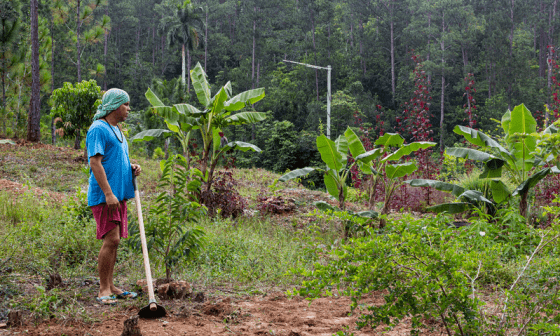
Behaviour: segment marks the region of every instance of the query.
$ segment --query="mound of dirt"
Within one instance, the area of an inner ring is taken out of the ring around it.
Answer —
[[[231,303],[231,298],[227,298],[222,301],[215,304],[210,303],[206,303],[203,307],[202,310],[204,314],[218,317],[223,318],[228,315],[230,315],[233,311],[234,310]]]

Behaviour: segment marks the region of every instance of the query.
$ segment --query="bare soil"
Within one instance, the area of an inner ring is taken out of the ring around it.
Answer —
[[[187,300],[162,302],[168,313],[167,317],[152,320],[140,319],[138,324],[143,335],[282,335],[287,336],[330,335],[342,330],[355,335],[410,335],[409,325],[406,320],[391,331],[386,331],[382,326],[374,330],[370,328],[356,329],[357,316],[350,314],[350,299],[341,297],[321,298],[311,302],[298,297],[290,298],[280,292],[261,296],[255,296],[233,299],[229,297],[217,298],[205,303],[193,303]],[[19,334],[32,335],[99,335],[116,336],[122,334],[125,319],[137,314],[138,308],[134,307],[124,310],[117,307],[107,307],[95,305],[89,313],[101,321],[89,324],[82,321],[68,321],[52,320],[35,325],[28,323],[19,328],[0,330],[0,335],[15,335]],[[440,326],[433,322],[433,330],[423,330],[420,335],[441,335]],[[370,304],[381,303],[382,298],[379,294],[368,297],[364,302]],[[145,298],[139,298],[135,304],[139,307],[147,303]]]

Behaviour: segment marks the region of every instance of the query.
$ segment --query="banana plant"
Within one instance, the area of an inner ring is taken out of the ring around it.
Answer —
[[[474,208],[483,206],[491,212],[495,210],[495,205],[501,203],[510,198],[511,194],[506,185],[500,179],[488,179],[485,192],[477,190],[469,190],[459,185],[451,183],[427,179],[411,179],[403,182],[415,187],[432,187],[437,190],[450,193],[456,197],[456,202],[444,203],[426,208],[427,211],[439,213],[446,212],[450,214],[454,214],[461,213]],[[490,200],[488,194],[492,196]]]
[[[499,203],[510,196],[520,196],[519,203],[519,211],[522,216],[527,217],[528,206],[527,201],[528,195],[531,189],[550,173],[560,173],[558,167],[546,167],[553,158],[542,150],[540,156],[537,144],[541,136],[536,130],[536,121],[524,104],[515,107],[512,111],[508,110],[503,116],[500,124],[505,135],[503,144],[480,131],[467,127],[458,125],[454,128],[454,132],[462,136],[473,145],[480,147],[480,150],[469,148],[447,148],[446,153],[452,156],[484,162],[484,170],[478,178],[490,180],[490,186],[495,203]],[[407,182],[413,186],[430,186],[438,188],[447,188],[442,185],[430,180],[412,180]],[[507,178],[517,186],[510,194],[500,178]],[[461,210],[459,206],[454,205],[455,212]],[[554,132],[550,128],[543,132]],[[440,209],[444,209],[443,205]]]
[[[411,154],[416,151],[433,147],[436,143],[423,141],[404,144],[404,140],[399,134],[393,133],[386,133],[375,141],[375,145],[378,147],[366,152],[359,138],[353,133],[348,135],[350,144],[350,151],[355,158],[362,173],[371,176],[366,186],[369,208],[375,210],[376,187],[384,178],[386,181],[384,203],[381,213],[386,215],[389,211],[390,202],[396,188],[400,185],[400,178],[411,174],[418,169],[416,163],[412,161],[402,163],[398,163],[402,158]],[[393,152],[393,148],[398,148]]]
[[[403,157],[417,150],[431,147],[436,144],[432,142],[417,142],[404,145],[404,140],[399,134],[386,134],[375,143],[382,146],[367,152],[359,138],[349,126],[344,134],[340,136],[334,142],[322,135],[317,138],[317,147],[326,166],[325,170],[318,168],[308,167],[292,171],[278,179],[283,182],[306,175],[315,170],[324,171],[324,180],[328,193],[337,199],[341,210],[346,210],[345,202],[347,191],[346,181],[352,167],[356,165],[364,174],[373,175],[373,179],[379,179],[385,174],[389,182],[386,189],[385,205],[383,209],[384,213],[388,213],[388,206],[393,193],[401,177],[408,175],[418,169],[414,162],[396,163],[389,163],[393,161],[398,161]],[[349,164],[347,155],[349,151],[354,158],[354,162]],[[400,147],[396,152],[389,153],[390,147]],[[377,214],[374,209],[370,209],[369,214]]]
[[[230,81],[221,87],[216,94],[212,97],[206,73],[198,62],[191,74],[192,83],[199,102],[203,108],[199,109],[189,104],[177,104],[172,107],[164,106],[150,89],[146,92],[146,96],[156,113],[164,118],[169,130],[150,130],[139,133],[132,139],[136,141],[149,140],[156,136],[165,135],[175,133],[181,142],[184,151],[188,153],[187,149],[191,131],[199,129],[203,143],[203,149],[201,161],[201,171],[204,177],[206,190],[210,190],[213,180],[214,170],[220,158],[226,151],[234,149],[244,151],[261,151],[257,146],[239,141],[232,141],[225,144],[221,142],[220,132],[230,126],[256,123],[265,119],[267,114],[261,112],[245,111],[234,114],[231,113],[241,110],[261,100],[266,95],[263,88],[246,91],[232,97],[232,87]]]

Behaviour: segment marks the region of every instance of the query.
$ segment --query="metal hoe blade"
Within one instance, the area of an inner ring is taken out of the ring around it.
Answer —
[[[139,310],[138,314],[140,318],[144,318],[151,319],[164,317],[167,315],[166,311],[164,307],[154,302],[151,302],[151,303],[144,307]]]

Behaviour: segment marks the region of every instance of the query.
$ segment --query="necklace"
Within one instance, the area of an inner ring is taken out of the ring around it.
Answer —
[[[121,138],[123,139],[119,139],[119,138],[113,128],[106,120],[106,119],[103,118],[103,119],[110,127],[113,132],[113,133],[117,139],[120,143],[123,143],[124,137],[123,133],[122,132],[119,127],[120,134],[121,132]]]

